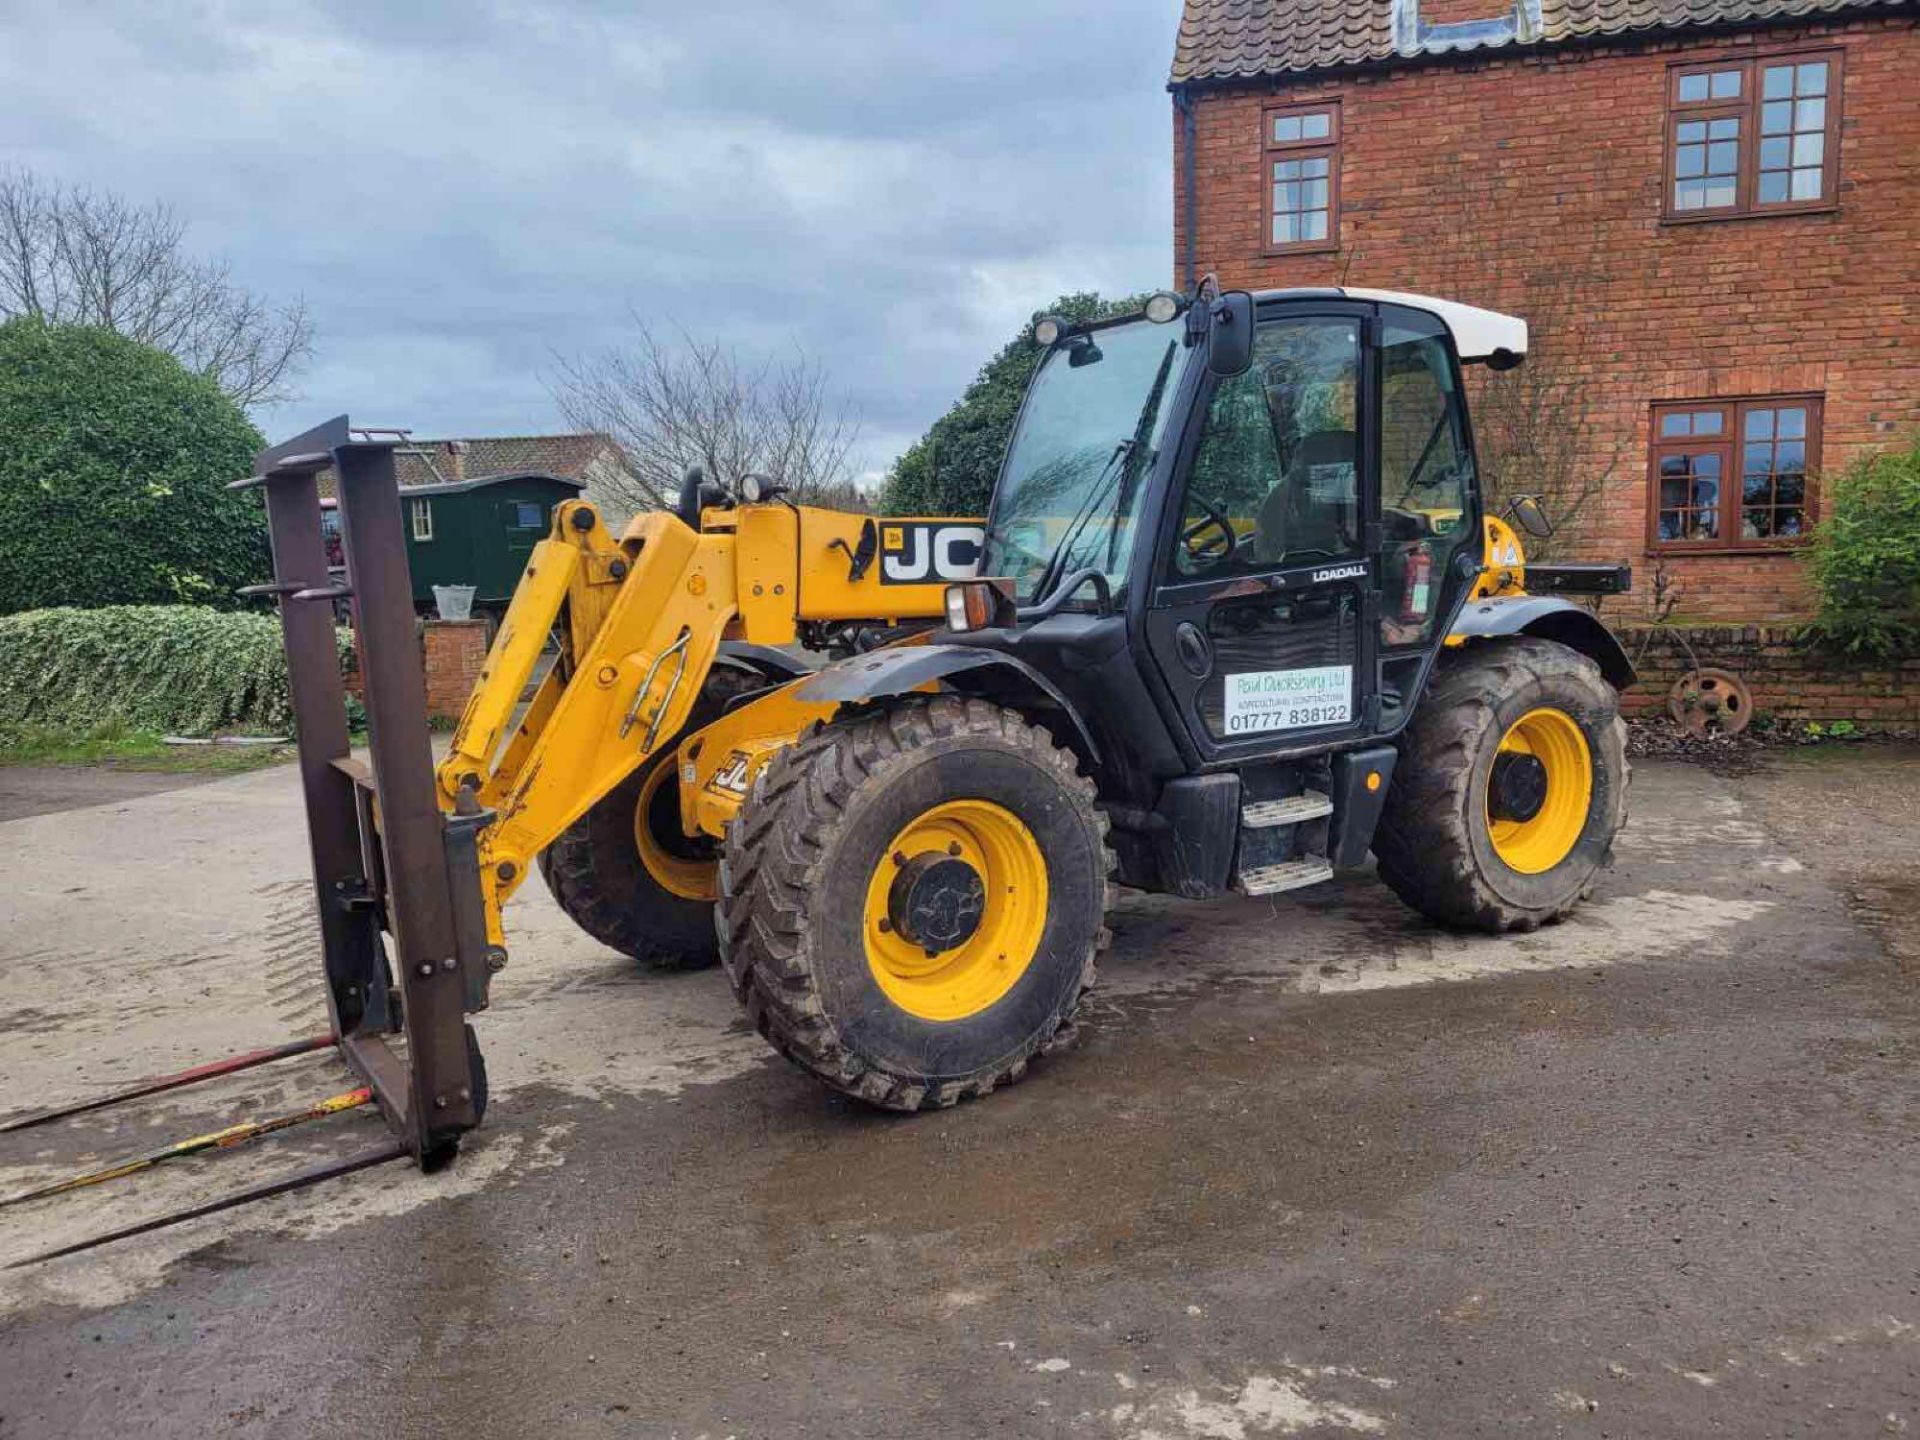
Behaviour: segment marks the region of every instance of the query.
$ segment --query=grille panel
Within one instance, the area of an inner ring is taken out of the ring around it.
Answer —
[[[1351,586],[1303,595],[1266,595],[1219,604],[1208,616],[1207,629],[1214,652],[1214,671],[1198,690],[1197,711],[1208,733],[1217,739],[1225,736],[1225,675],[1233,673],[1356,664],[1359,597]]]

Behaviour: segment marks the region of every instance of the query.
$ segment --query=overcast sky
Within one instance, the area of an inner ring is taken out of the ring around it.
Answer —
[[[584,353],[618,341],[628,307],[762,353],[799,344],[824,362],[861,411],[867,465],[880,468],[949,404],[983,361],[1034,308],[1066,289],[1148,289],[1171,279],[1171,113],[1164,85],[1178,12],[1177,0],[974,0],[881,3],[480,0],[468,3],[121,4],[10,0],[0,11],[0,135],[6,158],[52,178],[173,204],[200,250],[225,256],[243,283],[271,298],[304,297],[316,320],[318,353],[299,402],[258,417],[273,439],[337,412],[430,435],[523,433],[561,428],[547,385],[553,352]]]

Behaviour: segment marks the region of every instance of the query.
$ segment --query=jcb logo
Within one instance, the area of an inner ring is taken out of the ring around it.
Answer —
[[[747,791],[750,771],[750,758],[746,753],[737,750],[732,752],[727,761],[707,782],[707,789],[717,794],[737,796],[744,796]]]
[[[909,521],[884,523],[881,528],[882,584],[905,584],[946,582],[975,578],[981,565],[985,532],[980,525]]]

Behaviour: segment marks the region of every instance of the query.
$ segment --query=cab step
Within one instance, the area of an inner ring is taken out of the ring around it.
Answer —
[[[1302,823],[1332,815],[1333,806],[1329,796],[1317,791],[1307,790],[1300,794],[1274,799],[1257,801],[1244,805],[1241,812],[1242,828],[1264,828]]]
[[[1236,884],[1243,893],[1250,896],[1268,895],[1316,884],[1332,879],[1334,875],[1333,867],[1325,856],[1313,855],[1243,870],[1236,876]]]

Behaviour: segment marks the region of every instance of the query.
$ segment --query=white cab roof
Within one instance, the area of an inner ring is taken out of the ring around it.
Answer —
[[[1524,319],[1461,303],[1427,296],[1382,290],[1347,288],[1344,293],[1355,298],[1403,305],[1435,314],[1448,326],[1461,360],[1483,360],[1502,349],[1519,358],[1528,351],[1528,326]]]
[[[1504,350],[1519,358],[1528,351],[1528,325],[1524,319],[1454,301],[1410,293],[1345,286],[1337,290],[1313,290],[1300,293],[1324,296],[1339,295],[1355,299],[1396,304],[1434,314],[1448,327],[1462,361],[1484,360]],[[1279,297],[1290,293],[1283,290],[1267,293]]]

